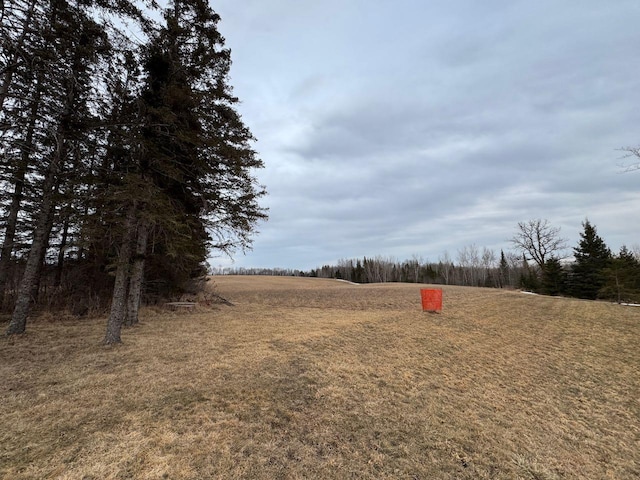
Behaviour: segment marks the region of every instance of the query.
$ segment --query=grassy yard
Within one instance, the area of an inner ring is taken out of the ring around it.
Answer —
[[[499,290],[444,287],[444,309],[440,315],[421,312],[419,286],[404,284],[351,285],[344,282],[309,278],[215,277],[216,291],[234,304],[181,312],[144,309],[141,326],[123,331],[124,345],[113,348],[100,346],[106,320],[33,320],[25,336],[0,340],[0,477],[8,479],[408,479],[640,479],[640,308],[596,302],[543,297]]]

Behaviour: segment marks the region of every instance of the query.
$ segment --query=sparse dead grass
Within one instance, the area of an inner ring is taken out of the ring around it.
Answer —
[[[112,349],[100,346],[105,319],[32,323],[26,336],[0,340],[1,415],[0,420],[0,475],[8,479],[56,478],[65,479],[254,479],[627,479],[640,478],[640,310],[611,304],[523,295],[506,291],[445,286],[443,314],[421,313],[419,285],[354,285],[329,280],[255,277],[216,277],[217,293],[234,303],[188,313],[145,309],[141,326],[123,332],[124,345]]]

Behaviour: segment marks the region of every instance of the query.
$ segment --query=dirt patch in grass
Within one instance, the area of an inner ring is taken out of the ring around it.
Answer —
[[[140,327],[123,331],[124,345],[112,349],[100,346],[105,319],[31,324],[26,336],[0,340],[0,402],[0,476],[9,479],[54,478],[68,479],[173,478],[474,479],[631,479],[640,477],[640,310],[604,303],[523,295],[499,290],[444,287],[444,309],[440,315],[421,312],[419,285],[355,285],[323,279],[251,277],[215,277],[217,292],[234,304],[188,313],[144,310]]]

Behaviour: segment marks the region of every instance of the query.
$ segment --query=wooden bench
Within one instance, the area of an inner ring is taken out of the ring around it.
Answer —
[[[169,302],[165,303],[165,307],[166,306],[173,311],[177,310],[182,309],[192,310],[197,304],[194,302]]]

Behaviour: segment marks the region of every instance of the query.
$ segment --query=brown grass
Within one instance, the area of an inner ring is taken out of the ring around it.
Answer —
[[[524,295],[517,292],[445,286],[442,314],[422,313],[418,285],[354,285],[330,280],[253,277],[216,277],[217,292],[235,304],[188,313],[144,310],[140,327],[122,332],[125,344],[114,349],[100,346],[105,320],[34,321],[24,337],[0,340],[0,476],[9,479],[57,478],[64,479],[299,479],[640,479],[640,309],[604,303]]]

